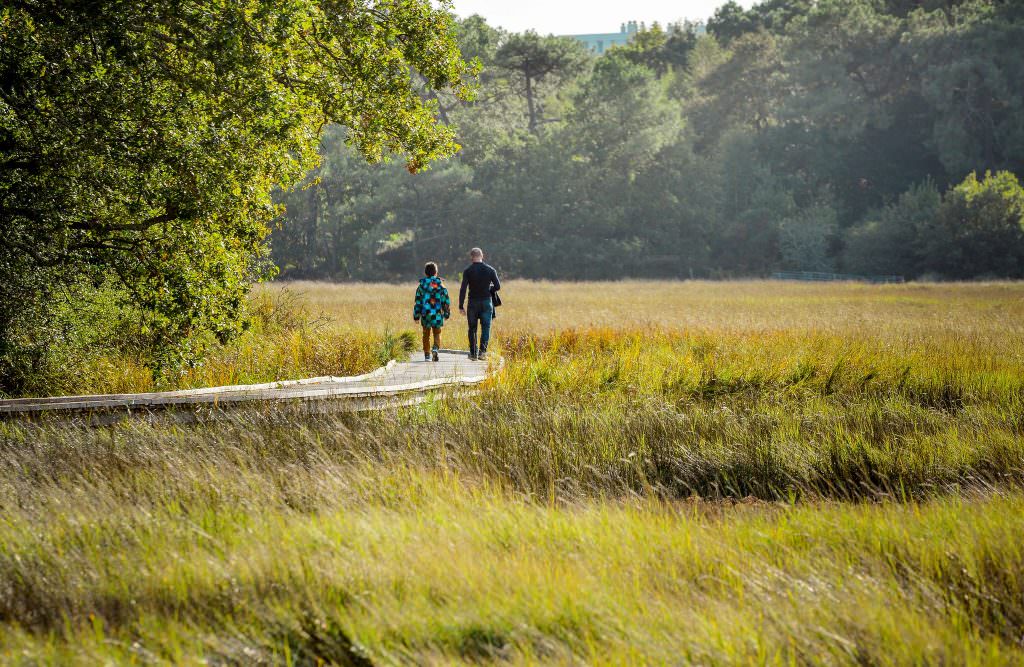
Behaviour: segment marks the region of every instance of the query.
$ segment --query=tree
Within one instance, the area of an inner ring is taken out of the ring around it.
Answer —
[[[543,110],[538,87],[545,79],[554,76],[570,76],[582,70],[588,59],[588,53],[579,41],[566,37],[542,37],[531,30],[525,33],[511,35],[499,48],[495,57],[495,65],[514,76],[527,105],[528,127],[530,132],[536,134],[543,119]]]
[[[595,250],[576,253],[589,266],[597,263],[598,258],[627,264],[643,251],[653,229],[640,218],[639,209],[645,204],[636,197],[641,191],[635,186],[638,174],[652,167],[662,149],[678,139],[681,128],[678,106],[668,100],[665,86],[648,67],[633,62],[617,49],[597,61],[589,77],[582,81],[573,97],[574,107],[563,133],[572,152],[572,158],[577,167],[585,167],[586,178],[575,185],[573,212],[562,224],[571,237],[586,240]],[[608,272],[588,268],[582,275]],[[604,252],[611,253],[607,259],[599,256]]]
[[[912,17],[906,41],[919,63],[924,64],[920,74],[922,96],[931,107],[928,119],[932,132],[932,144],[950,176],[987,169],[1003,169],[1018,172],[1024,169],[1024,100],[1020,93],[1024,72],[1024,54],[1018,46],[1024,38],[1024,8],[1018,3],[975,2],[959,7],[949,15],[940,11]]]
[[[627,56],[616,51],[600,59],[587,79],[582,82],[573,97],[574,108],[570,116],[573,133],[576,137],[578,149],[596,166],[603,165],[613,169],[626,178],[631,174],[650,163],[662,147],[677,138],[681,123],[676,105],[670,104],[665,93],[665,87],[659,83],[649,68],[632,62]]]
[[[911,187],[894,202],[869,215],[865,221],[847,231],[843,257],[845,270],[860,274],[917,276],[921,273],[918,264],[921,258],[920,244],[923,230],[933,223],[942,201],[941,194],[931,179]]]
[[[153,0],[143,3],[120,0],[11,0],[0,14],[0,347],[16,345],[14,308],[46,311],[47,304],[81,281],[117,284],[129,302],[144,310],[154,346],[166,348],[205,330],[226,338],[239,328],[244,296],[251,282],[268,272],[263,241],[277,211],[270,192],[296,184],[316,162],[321,129],[330,121],[348,127],[348,141],[368,159],[377,161],[392,153],[403,155],[411,172],[457,150],[452,131],[436,122],[433,107],[414,92],[409,71],[415,71],[432,89],[451,88],[467,96],[470,70],[456,51],[450,14],[425,0],[244,0],[240,2]]]
[[[728,60],[731,54],[724,50],[716,39],[709,35],[704,35],[697,38],[687,54],[685,69],[671,82],[670,93],[673,97],[684,101],[688,108],[697,108],[708,101],[700,99],[701,94],[711,92],[701,90],[700,83]]]
[[[1018,278],[1024,276],[1024,189],[1014,174],[1007,172],[987,172],[981,181],[973,172],[946,194],[936,216],[921,229],[919,248],[921,270],[953,279],[966,279],[984,276],[996,276]]]
[[[711,238],[713,264],[725,275],[761,275],[779,268],[779,221],[794,215],[797,209],[791,190],[783,178],[772,171],[771,167],[757,151],[756,136],[745,130],[732,130],[723,137],[709,161],[709,167],[714,170],[720,185],[716,227]]]
[[[477,90],[493,78],[489,71],[481,72],[484,63],[493,63],[496,50],[503,36],[503,31],[489,26],[481,16],[474,15],[454,23],[458,47],[464,61],[470,63],[476,76]],[[451,114],[468,100],[460,90],[442,90],[432,86],[426,78],[419,76],[417,90],[424,98],[435,104],[439,119],[447,126],[451,121]],[[472,100],[480,101],[475,94]]]
[[[458,44],[463,58],[468,61],[477,60],[483,63],[493,63],[504,36],[504,32],[487,24],[485,19],[479,15],[473,15],[457,23]],[[483,77],[488,76],[488,72],[484,72]]]
[[[671,24],[666,31],[656,21],[650,29],[638,31],[626,46],[620,46],[613,48],[617,55],[622,56],[635,63],[645,66],[661,77],[671,71],[681,71],[686,67],[688,56],[696,44],[698,38],[694,26],[690,24]]]
[[[744,10],[735,0],[731,0],[719,7],[707,25],[708,32],[716,37],[719,41],[728,46],[732,41],[746,34],[761,31],[766,31],[778,35],[783,34],[792,20],[805,16],[814,4],[809,0],[764,0],[752,6],[750,10]]]
[[[905,17],[915,11],[920,11],[931,12],[937,10],[949,11],[958,6],[974,0],[884,0],[884,8],[887,13],[902,17]]]
[[[281,277],[293,279],[327,278],[333,280],[354,279],[377,268],[363,266],[364,256],[360,251],[364,234],[387,212],[378,196],[392,181],[396,165],[367,164],[355,148],[346,143],[347,130],[338,126],[330,126],[325,132],[321,144],[322,164],[309,175],[302,186],[281,194],[280,199],[285,211],[270,240],[274,261],[280,267]],[[399,169],[406,176],[412,178],[404,169]]]
[[[748,128],[760,133],[776,122],[786,77],[781,46],[777,38],[766,32],[747,34],[736,40],[732,45],[730,57],[707,74],[698,84],[698,94],[688,112],[696,134],[700,139],[699,146],[704,149],[712,148],[720,137],[733,127]]]
[[[776,156],[772,163],[780,173],[799,174],[804,191],[797,199],[813,200],[814,194],[826,187],[833,196],[840,226],[849,226],[925,177],[941,171],[929,146],[929,118],[921,116],[926,107],[919,96],[916,72],[921,68],[901,41],[906,23],[878,11],[875,0],[823,0],[803,15],[789,21],[785,47],[786,81],[773,106],[777,120],[763,138],[763,152]]]
[[[692,149],[691,142],[682,137],[664,147],[629,187],[634,191],[632,208],[628,211],[628,222],[643,239],[642,253],[634,263],[627,264],[623,272],[630,276],[671,277],[685,277],[706,276],[710,268],[711,237],[716,233],[720,182],[704,157],[697,155]]]
[[[751,16],[734,0],[730,0],[717,8],[713,16],[708,20],[707,29],[719,42],[727,44],[742,35],[754,31],[758,27]]]
[[[792,215],[779,221],[779,247],[783,268],[791,270],[830,272],[834,270],[834,262],[830,252],[830,245],[837,230],[837,216],[834,208],[826,203],[817,203],[804,207]]]

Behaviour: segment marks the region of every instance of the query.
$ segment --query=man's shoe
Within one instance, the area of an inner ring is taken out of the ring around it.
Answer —
[[[477,357],[476,353],[472,352],[471,351],[468,355],[468,359],[471,361],[476,361]]]
[[[439,354],[437,349],[433,349],[432,352],[431,357],[433,362],[438,362],[439,360]]]
[[[476,360],[481,361],[485,361],[487,357],[487,353],[485,352],[481,352],[477,355]]]

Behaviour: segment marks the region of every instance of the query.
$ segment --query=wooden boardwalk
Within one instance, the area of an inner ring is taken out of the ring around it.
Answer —
[[[290,405],[326,411],[356,411],[414,404],[437,392],[459,390],[481,383],[503,363],[498,356],[491,362],[470,361],[466,352],[443,350],[438,362],[424,361],[418,350],[405,362],[393,362],[368,374],[351,377],[324,377],[250,385],[238,385],[188,390],[144,393],[70,396],[0,400],[0,419],[85,415],[107,421],[131,414],[151,414],[170,411],[209,414],[219,410],[243,406]]]

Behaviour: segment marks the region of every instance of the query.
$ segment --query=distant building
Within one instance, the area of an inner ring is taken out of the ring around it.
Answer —
[[[705,21],[699,21],[683,20],[675,24],[671,24],[673,28],[684,32],[689,32],[696,36],[702,36],[707,35],[707,27]]]
[[[644,32],[647,28],[643,22],[631,21],[622,24],[619,33],[563,35],[581,41],[590,50],[598,54],[602,54],[613,46],[625,46],[639,32]],[[676,23],[670,23],[665,29],[669,32],[677,31],[688,32],[698,36],[706,34],[706,26],[702,20],[697,22],[682,20]]]
[[[635,21],[630,21],[622,24],[619,33],[588,34],[566,35],[567,37],[571,37],[583,43],[587,48],[596,53],[600,54],[614,46],[625,46],[636,33],[644,29],[643,24],[639,24]]]

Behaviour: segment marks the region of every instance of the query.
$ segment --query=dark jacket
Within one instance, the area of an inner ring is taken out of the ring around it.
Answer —
[[[467,294],[470,300],[485,299],[491,298],[493,293],[500,289],[500,282],[494,268],[483,262],[475,262],[463,271],[459,299],[459,305],[460,309],[464,308]]]

